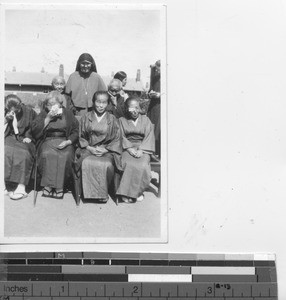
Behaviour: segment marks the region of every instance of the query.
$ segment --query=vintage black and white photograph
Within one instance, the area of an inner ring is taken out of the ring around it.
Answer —
[[[166,5],[42,5],[8,5],[1,7],[4,20],[2,40],[4,59],[4,82],[3,86],[4,134],[3,166],[4,180],[3,224],[4,230],[2,241],[12,243],[39,242],[84,242],[88,243],[107,242],[167,242],[167,196],[166,181],[167,175],[166,114]]]

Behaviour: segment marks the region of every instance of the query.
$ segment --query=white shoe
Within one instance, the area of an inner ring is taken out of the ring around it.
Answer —
[[[144,199],[144,195],[142,195],[137,198],[137,202],[142,202]]]

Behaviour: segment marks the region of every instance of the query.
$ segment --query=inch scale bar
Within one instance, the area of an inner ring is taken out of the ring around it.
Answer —
[[[151,253],[105,253],[101,252],[89,253],[82,252],[64,253],[37,253],[0,253],[0,300],[106,300],[135,299],[142,300],[155,299],[168,300],[202,300],[206,299],[229,300],[277,300],[277,281],[275,259],[274,255],[210,255]]]
[[[41,300],[49,300],[45,298],[58,297],[63,298],[68,297],[89,298],[84,300],[92,300],[92,298],[104,297],[104,299],[111,297],[134,297],[142,299],[149,298],[158,298],[163,299],[170,298],[174,299],[199,298],[206,297],[215,299],[226,297],[233,300],[241,296],[241,299],[250,298],[261,298],[277,299],[277,283],[197,283],[161,283],[157,282],[129,283],[119,283],[69,282],[56,282],[52,283],[47,281],[43,282],[0,282],[0,293],[11,298],[8,300],[30,299],[45,297]]]

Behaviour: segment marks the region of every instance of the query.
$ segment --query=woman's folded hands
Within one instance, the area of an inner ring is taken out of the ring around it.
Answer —
[[[63,149],[69,145],[70,145],[73,143],[69,140],[67,140],[62,142],[56,147],[59,149]]]

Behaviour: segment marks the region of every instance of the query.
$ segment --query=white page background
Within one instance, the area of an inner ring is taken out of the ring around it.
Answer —
[[[285,216],[286,188],[286,0],[199,0],[173,1],[163,1],[167,5],[168,73],[168,148],[169,244],[137,245],[50,245],[0,246],[1,251],[29,251],[33,250],[54,251],[133,251],[176,252],[255,253],[268,252],[277,254],[277,263],[279,287],[279,299],[286,298],[286,250],[285,246],[286,220]]]

